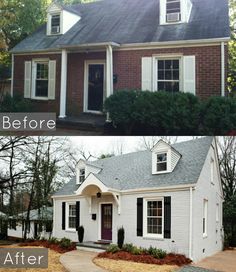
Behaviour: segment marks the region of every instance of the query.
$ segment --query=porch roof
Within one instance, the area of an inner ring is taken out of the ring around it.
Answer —
[[[59,50],[68,46],[75,46],[114,42],[118,44],[134,44],[160,42],[170,42],[192,40],[200,40],[230,37],[228,9],[227,1],[209,0],[192,0],[193,6],[189,23],[185,23],[169,25],[159,25],[159,0],[103,0],[87,4],[78,4],[68,7],[71,11],[76,12],[81,16],[81,20],[72,27],[65,35],[51,36],[46,36],[46,24],[39,28],[37,31],[21,42],[11,51],[15,53],[26,52]]]
[[[97,174],[92,174],[98,179],[107,187],[118,190],[132,190],[144,188],[153,188],[184,185],[189,184],[193,184],[197,182],[213,139],[213,137],[204,137],[199,139],[178,143],[172,145],[182,156],[179,161],[173,172],[159,175],[152,175],[152,165],[151,151],[141,151],[91,162],[88,163],[103,169]],[[74,178],[60,190],[53,196],[74,195],[76,190],[76,182]]]

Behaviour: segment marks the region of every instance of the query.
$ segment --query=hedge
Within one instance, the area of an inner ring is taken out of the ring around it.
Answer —
[[[110,97],[106,99],[104,106],[105,111],[109,113],[114,125],[124,133],[129,134],[141,134],[175,135],[224,135],[236,129],[236,98],[212,97],[203,101],[191,94],[187,93],[154,92],[135,90],[125,90],[123,91],[118,91]]]

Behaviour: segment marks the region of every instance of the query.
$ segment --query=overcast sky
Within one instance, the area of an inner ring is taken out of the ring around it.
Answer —
[[[110,153],[119,154],[119,150],[122,144],[123,153],[128,153],[136,151],[141,149],[142,147],[142,141],[143,137],[110,137],[104,136],[96,137],[81,136],[79,137],[69,137],[74,146],[82,147],[81,146],[87,151],[88,151],[96,156],[100,156],[102,154],[112,154]],[[179,137],[177,138],[177,142],[179,142],[193,139],[193,137],[189,137],[185,136],[183,137]],[[146,137],[144,138],[148,138],[150,137]]]

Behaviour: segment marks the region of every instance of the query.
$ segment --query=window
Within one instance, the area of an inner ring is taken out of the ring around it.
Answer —
[[[163,201],[162,199],[160,200],[147,200],[145,210],[146,208],[146,224],[145,229],[146,227],[146,235],[149,236],[162,237],[163,235]]]
[[[217,203],[216,206],[216,222],[219,222],[219,213],[220,211],[219,207],[219,203]]]
[[[82,184],[84,182],[85,178],[85,169],[83,168],[84,169],[80,169],[79,172],[79,183]]]
[[[210,166],[210,173],[211,183],[214,184],[214,161],[215,160],[211,159]]]
[[[180,60],[178,59],[169,59],[163,60],[165,59],[161,59],[157,60],[157,90],[160,91],[175,92],[179,92],[180,90]]]
[[[156,171],[158,172],[167,171],[167,153],[160,153],[162,154],[157,154],[157,164],[156,168],[157,167]]]
[[[60,16],[61,18],[60,14],[55,14],[57,15],[52,15],[51,18],[51,34],[59,34],[60,32]]]
[[[181,21],[181,5],[180,0],[166,0],[166,22],[177,22]]]
[[[48,97],[48,74],[49,66],[48,62],[37,62],[36,65],[36,74],[35,93],[35,97],[39,97],[46,98]]]
[[[75,229],[76,227],[76,205],[74,204],[68,204],[68,229]]]
[[[205,199],[204,198],[203,205],[203,237],[207,237],[207,224],[208,208],[208,201]]]

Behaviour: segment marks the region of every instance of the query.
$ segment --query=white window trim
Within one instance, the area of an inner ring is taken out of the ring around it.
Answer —
[[[63,12],[61,11],[57,11],[50,13],[48,19],[49,28],[49,32],[48,34],[49,36],[53,36],[62,35],[63,31],[62,32],[63,24]],[[52,31],[52,16],[54,16],[55,15],[60,15],[60,32],[58,33],[53,34]]]
[[[205,232],[203,232],[203,238],[207,238],[208,234],[208,199],[204,199],[203,202],[203,218],[205,218]]]
[[[72,205],[76,205],[76,202],[66,202],[66,231],[72,232],[76,232],[76,228],[69,228],[69,206]]]
[[[174,55],[168,54],[170,55],[153,55],[153,90],[155,91],[159,91],[158,88],[158,83],[157,85],[158,79],[158,61],[161,60],[179,60],[179,92],[183,92],[183,80],[184,82],[183,75],[183,55]]]
[[[183,23],[183,19],[182,16],[183,18],[183,14],[182,1],[180,0],[176,0],[176,2],[179,1],[180,3],[180,12],[181,20],[174,22],[168,22],[167,19],[167,0],[165,0],[166,9],[165,20],[165,24],[169,24],[167,25],[172,24],[176,24]]]
[[[36,96],[36,84],[37,68],[37,64],[40,63],[47,63],[48,65],[48,70],[49,68],[49,59],[33,59],[32,62],[32,76],[31,74],[32,80],[32,86],[31,99],[34,100],[39,100],[48,101],[49,99],[49,90],[48,92],[48,96],[46,97],[40,97]],[[49,87],[49,74],[48,76],[48,89]]]
[[[143,238],[161,239],[164,239],[164,197],[157,197],[155,198],[145,198],[143,199],[144,203],[143,208]],[[147,233],[147,202],[149,201],[162,201],[162,234],[151,234]]]
[[[169,149],[162,149],[160,150],[159,150],[155,152],[154,153],[155,158],[154,156],[153,166],[153,174],[162,174],[171,172],[171,150]],[[162,154],[165,153],[167,154],[167,169],[164,171],[157,171],[157,156],[158,154]]]

